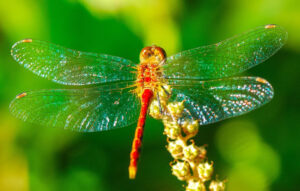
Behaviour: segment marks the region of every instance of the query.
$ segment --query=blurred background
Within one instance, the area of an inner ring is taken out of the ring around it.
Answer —
[[[118,191],[122,190],[167,191],[184,190],[182,183],[172,175],[169,163],[173,160],[165,148],[166,138],[163,133],[162,122],[149,119],[146,124],[143,151],[136,180],[132,181],[128,179],[129,154],[135,126],[107,132],[84,134],[37,126],[21,122],[10,115],[8,108],[10,102],[15,96],[23,91],[64,87],[36,76],[16,63],[10,56],[10,49],[14,42],[26,38],[45,40],[74,49],[92,52],[99,52],[124,57],[138,62],[139,51],[145,46],[155,44],[164,47],[168,55],[191,48],[214,43],[258,26],[268,24],[278,24],[286,28],[289,34],[288,42],[278,53],[264,63],[248,71],[245,75],[261,76],[269,81],[274,87],[275,97],[270,103],[259,109],[246,115],[208,126],[202,127],[195,141],[200,144],[208,144],[208,158],[214,161],[215,171],[220,179],[227,179],[227,191],[294,191],[299,190],[300,164],[299,117],[300,34],[300,2],[296,0],[254,0],[250,1],[230,0],[213,0],[207,1],[189,0],[20,0],[0,0],[0,190],[8,191],[13,190],[23,191],[32,190],[44,191],[61,190]]]

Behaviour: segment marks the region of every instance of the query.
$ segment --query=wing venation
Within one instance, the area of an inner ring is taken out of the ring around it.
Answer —
[[[282,27],[275,25],[265,25],[257,28],[215,44],[196,48],[184,51],[169,57],[166,64],[164,66],[164,75],[170,79],[193,79],[204,80],[215,79],[232,76],[242,72],[263,62],[277,52],[285,43],[287,39],[287,32]]]
[[[135,79],[135,74],[133,73],[135,64],[131,61],[123,58],[102,54],[83,52],[62,47],[62,46],[37,40],[25,39],[14,44],[11,51],[12,56],[17,62],[37,75],[61,84],[68,85],[84,85],[97,84],[109,82],[126,81],[131,81]]]
[[[185,108],[183,116],[180,120],[193,119],[199,120],[199,125],[204,125],[213,123],[232,117],[238,116],[246,113],[260,107],[270,101],[273,97],[273,90],[271,85],[264,79],[257,77],[233,77],[218,80],[200,81],[192,80],[188,81],[176,80],[170,80],[170,84],[173,86],[172,91],[171,102],[179,102],[184,101],[184,106]]]
[[[107,87],[90,87],[92,88],[78,89],[46,90],[28,92],[20,94],[11,102],[10,107],[11,113],[22,120],[45,126],[55,127],[74,130],[81,132],[90,132],[101,131],[124,127],[129,125],[135,123],[139,115],[139,109],[140,107],[138,98],[131,92],[132,88],[122,88],[110,89]]]

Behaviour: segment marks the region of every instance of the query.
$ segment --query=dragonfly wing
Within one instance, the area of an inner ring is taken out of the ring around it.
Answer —
[[[262,26],[216,44],[196,48],[181,52],[172,56],[167,59],[167,63],[163,66],[166,78],[175,79],[198,79],[200,80],[215,79],[232,76],[238,73],[240,73],[266,60],[278,51],[285,43],[287,39],[287,32],[282,27],[275,25],[265,25],[267,26]]]
[[[46,126],[63,128],[83,132],[91,132],[108,130],[127,126],[136,122],[139,115],[140,104],[138,98],[132,93],[130,88],[108,90],[108,87],[92,87],[94,88],[76,89],[50,90],[34,91],[20,94],[11,102],[10,107],[11,112],[17,117],[25,121]]]
[[[83,85],[96,84],[108,82],[134,80],[136,75],[132,72],[135,65],[132,61],[122,58],[108,55],[76,51],[57,45],[37,40],[26,39],[18,42],[13,45],[11,52],[14,59],[23,66],[39,76],[44,77],[58,83],[68,85]]]
[[[258,108],[271,100],[273,96],[273,90],[271,85],[264,79],[257,77],[232,77],[232,78],[204,81],[190,81],[188,86],[186,81],[183,86],[181,80],[173,80],[169,82],[173,85],[171,101],[179,102],[184,101],[184,105],[185,107],[183,117],[179,120],[185,120],[186,118],[193,119],[198,119],[200,125],[204,125],[220,121],[227,118],[238,116]]]

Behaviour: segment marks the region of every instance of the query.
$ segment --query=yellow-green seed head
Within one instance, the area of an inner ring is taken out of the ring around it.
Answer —
[[[185,180],[189,178],[190,176],[190,167],[188,163],[186,162],[176,162],[176,163],[172,165],[172,174],[176,176],[179,180]]]
[[[200,179],[203,181],[205,181],[210,180],[213,173],[213,164],[211,163],[206,162],[204,163],[200,163],[197,167],[198,174]]]
[[[183,130],[186,135],[192,134],[196,134],[197,133],[199,128],[199,124],[197,120],[192,120],[194,121],[184,121],[182,125]]]
[[[215,181],[211,181],[209,188],[210,191],[225,191],[225,182],[223,181],[213,180]]]
[[[199,147],[198,148],[200,152],[199,157],[199,158],[204,159],[206,158],[207,151],[205,146],[201,146]]]
[[[175,117],[179,117],[181,116],[184,109],[184,105],[183,102],[171,102],[173,103],[169,103],[167,106],[167,108],[171,115]]]
[[[181,159],[183,156],[183,147],[184,145],[183,141],[179,139],[180,140],[173,141],[169,141],[169,143],[167,147],[168,150],[171,154],[174,159]]]
[[[206,189],[204,183],[199,181],[194,180],[190,180],[188,183],[187,188],[186,186],[186,191],[206,191]]]
[[[183,153],[185,158],[190,161],[194,160],[197,157],[201,154],[199,147],[198,147],[193,143],[183,149]]]
[[[165,126],[164,130],[164,134],[166,134],[169,138],[174,139],[175,139],[180,136],[181,136],[181,129],[179,125],[176,121],[168,120],[163,120],[164,126]]]

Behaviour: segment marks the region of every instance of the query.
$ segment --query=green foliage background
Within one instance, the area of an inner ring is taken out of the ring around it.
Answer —
[[[0,0],[0,190],[36,190],[40,191],[63,190],[101,190],[105,191],[138,190],[153,191],[184,190],[181,182],[171,175],[169,163],[172,159],[165,148],[166,138],[162,133],[163,127],[161,122],[149,119],[146,126],[143,151],[136,180],[132,181],[128,179],[129,154],[135,126],[131,126],[123,129],[100,133],[82,134],[56,129],[41,127],[25,123],[13,118],[9,113],[8,106],[13,97],[23,91],[64,87],[36,76],[14,62],[10,55],[10,49],[14,42],[26,38],[45,40],[71,48],[85,51],[106,53],[131,59],[138,62],[138,55],[143,46],[154,44],[164,47],[169,55],[183,50],[217,42],[233,35],[258,26],[272,23],[282,25],[289,33],[289,39],[286,46],[266,62],[248,71],[246,75],[260,76],[267,79],[274,87],[275,97],[268,105],[246,115],[201,128],[196,140],[200,144],[208,144],[208,158],[214,161],[216,172],[221,179],[227,179],[228,190],[233,191],[283,191],[299,191],[300,164],[299,118],[300,24],[300,2],[296,0],[255,0],[251,1],[225,0],[200,1],[194,0],[25,0]]]

